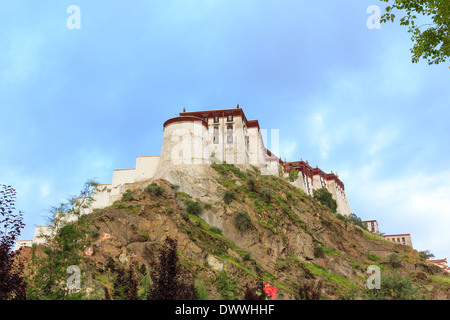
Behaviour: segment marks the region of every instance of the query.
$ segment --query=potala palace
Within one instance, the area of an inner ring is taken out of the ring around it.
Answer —
[[[136,160],[136,167],[131,169],[117,169],[113,171],[112,183],[97,185],[92,195],[93,200],[88,207],[80,206],[80,214],[88,214],[97,208],[104,208],[121,199],[123,193],[128,189],[127,185],[141,181],[150,181],[162,178],[174,183],[172,176],[168,172],[175,170],[183,170],[213,163],[225,163],[239,165],[251,165],[259,168],[263,175],[279,175],[279,168],[286,178],[291,170],[299,170],[298,179],[291,183],[309,195],[313,195],[313,191],[322,188],[328,189],[337,203],[337,212],[349,217],[351,213],[345,193],[344,184],[334,172],[326,173],[317,167],[311,167],[307,161],[286,162],[274,154],[264,145],[266,130],[261,130],[258,120],[248,120],[240,106],[230,109],[189,112],[182,112],[177,116],[166,121],[163,125],[164,132],[161,152],[160,156],[138,156]],[[50,235],[51,226],[37,226],[33,240],[21,240],[17,242],[16,248],[44,243],[46,239],[43,235]],[[77,217],[68,217],[68,222],[73,221]],[[275,142],[272,136],[272,147]]]

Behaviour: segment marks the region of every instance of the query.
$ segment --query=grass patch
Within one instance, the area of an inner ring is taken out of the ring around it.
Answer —
[[[277,234],[280,232],[276,229],[276,225],[273,220],[269,220],[268,222],[261,220],[257,220],[255,221],[264,227],[270,230],[272,233]]]
[[[308,263],[304,263],[305,265],[312,274],[319,277],[327,280],[333,284],[334,284],[336,289],[342,293],[344,293],[341,291],[346,291],[351,290],[354,286],[354,284],[348,280],[342,277],[332,273],[329,273],[324,267],[317,265]]]
[[[217,178],[216,181],[227,189],[231,189],[233,190],[237,188],[237,186],[234,180],[226,178]]]
[[[133,214],[137,214],[140,213],[141,209],[141,205],[139,204],[133,203],[135,204],[119,201],[115,201],[111,207],[116,209],[129,210],[129,213]]]
[[[442,285],[449,286],[450,288],[450,276],[445,276],[429,275],[429,278],[433,281]]]
[[[367,254],[365,255],[369,260],[373,261],[377,261],[381,260],[381,258],[373,254]]]
[[[200,203],[200,202],[187,199],[186,201],[185,199],[186,210],[187,212],[194,215],[200,215],[203,209]]]

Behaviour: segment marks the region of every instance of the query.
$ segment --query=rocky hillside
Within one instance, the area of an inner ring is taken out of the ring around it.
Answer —
[[[382,286],[387,287],[402,282],[402,292],[388,298],[450,299],[450,277],[437,267],[426,262],[411,248],[385,240],[336,215],[313,198],[291,185],[287,180],[273,176],[262,176],[255,167],[239,167],[225,164],[199,167],[170,172],[162,179],[129,185],[121,201],[85,217],[80,222],[89,228],[79,237],[84,240],[83,247],[77,249],[83,276],[83,290],[91,293],[91,298],[104,298],[107,287],[109,293],[113,292],[117,273],[111,269],[111,262],[118,266],[133,263],[141,294],[151,281],[149,276],[165,239],[169,237],[177,240],[178,257],[188,279],[201,291],[201,298],[214,299],[232,298],[243,299],[246,286],[256,288],[261,280],[277,288],[276,299],[298,299],[300,291],[309,295],[313,293],[322,299],[373,299],[375,291],[366,289],[367,269],[370,265],[377,265],[381,270]],[[45,256],[41,248],[33,248],[33,256]]]

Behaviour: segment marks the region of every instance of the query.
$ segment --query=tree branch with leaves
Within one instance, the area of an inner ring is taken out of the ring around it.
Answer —
[[[450,55],[450,0],[379,0],[388,3],[384,13],[380,20],[381,23],[394,22],[398,10],[402,16],[400,19],[400,26],[408,26],[408,32],[412,34],[411,39],[413,43],[411,50],[413,63],[418,63],[420,59],[426,59],[429,64],[438,64],[446,61]],[[423,19],[425,23],[417,23]]]

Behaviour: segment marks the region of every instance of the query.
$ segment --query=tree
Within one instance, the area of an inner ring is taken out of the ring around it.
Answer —
[[[396,10],[403,12],[403,16],[400,20],[400,25],[409,27],[408,32],[412,34],[411,39],[414,44],[411,50],[413,63],[417,63],[421,58],[427,59],[429,64],[438,64],[446,61],[450,54],[450,1],[446,0],[380,0],[389,4],[385,9],[385,14],[381,17],[380,22],[385,23],[389,21],[394,22],[396,16],[394,12]],[[418,15],[424,16],[426,21],[418,23]]]
[[[81,261],[81,257],[80,253],[90,244],[90,240],[85,236],[91,232],[97,231],[90,223],[89,218],[85,215],[81,215],[80,210],[87,207],[92,200],[92,194],[98,183],[93,180],[88,180],[84,185],[78,197],[74,196],[68,198],[68,203],[63,203],[58,206],[50,209],[52,226],[51,235],[45,236],[47,243],[41,250],[46,254],[40,257],[32,256],[28,268],[30,272],[27,278],[29,284],[27,292],[30,299],[40,299],[59,300],[75,298],[80,298],[85,294],[81,291],[73,292],[67,286],[67,273],[68,267],[74,265],[78,266]],[[76,221],[68,223],[66,218],[72,217],[77,217]]]
[[[399,254],[395,252],[389,255],[389,261],[390,265],[394,268],[398,268],[402,266],[402,260]]]
[[[153,285],[147,298],[150,300],[193,300],[197,299],[197,293],[194,284],[189,282],[186,278],[180,265],[177,253],[177,240],[168,237],[165,241],[162,249],[160,250],[158,262],[151,271],[151,276]]]
[[[22,212],[15,213],[15,209],[16,191],[10,186],[0,185],[0,272],[0,300],[8,300],[12,299],[19,300],[23,300],[27,298],[26,293],[26,284],[23,278],[23,265],[18,258],[19,252],[11,251],[19,236],[24,225]]]
[[[336,213],[337,208],[337,204],[335,200],[332,198],[332,194],[325,188],[321,188],[313,191],[313,197],[317,200],[323,205],[327,207],[334,213]]]
[[[134,270],[133,262],[129,262],[127,270],[122,266],[117,267],[113,266],[112,270],[116,274],[113,285],[113,296],[115,300],[139,300],[137,292],[138,290],[138,284]],[[110,300],[109,292],[105,289],[105,300]]]
[[[237,212],[235,216],[234,223],[235,227],[239,229],[241,231],[246,231],[251,225],[251,219],[248,213],[246,212]]]
[[[127,286],[125,291],[127,299],[128,300],[138,300],[138,284],[134,270],[134,265],[130,262],[128,267],[127,274]]]
[[[236,292],[237,286],[234,280],[231,276],[226,270],[221,270],[218,274],[216,278],[216,283],[217,289],[220,294],[221,301],[222,300],[234,300],[236,297]]]
[[[426,259],[432,258],[436,256],[428,250],[424,250],[426,251],[419,251],[419,254],[421,258]]]
[[[279,164],[278,169],[278,176],[282,178],[283,176],[284,178],[284,169],[282,165],[283,164]]]
[[[289,173],[289,174],[288,178],[290,182],[293,182],[297,180],[299,176],[299,171],[295,169],[292,169]]]

